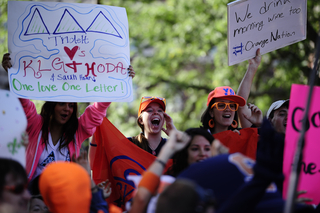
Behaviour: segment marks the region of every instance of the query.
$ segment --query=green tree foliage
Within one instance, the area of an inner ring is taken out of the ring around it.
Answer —
[[[7,0],[0,0],[0,24],[1,22],[0,29],[0,43],[3,45],[0,45],[0,52],[4,53],[8,52],[7,45],[6,46],[7,42]]]
[[[140,1],[118,0],[98,0],[98,4],[125,7],[127,11],[129,26],[131,49],[131,63],[136,72],[136,76],[133,80],[134,88],[134,101],[127,103],[112,103],[108,110],[107,116],[116,127],[127,136],[136,135],[140,130],[136,123],[137,113],[141,96],[161,96],[167,98],[167,111],[174,121],[177,128],[182,130],[200,125],[200,117],[206,106],[207,94],[217,86],[229,85],[236,91],[247,67],[247,61],[233,66],[228,66],[227,47],[227,4],[233,1],[225,0],[144,0]],[[264,113],[274,100],[289,98],[292,83],[301,84],[307,84],[315,49],[316,36],[319,31],[320,9],[320,2],[308,0],[308,26],[307,39],[300,42],[264,55],[259,69],[255,77],[250,96],[249,102],[257,104]],[[6,1],[1,1],[1,27],[0,40],[6,32],[3,24],[6,23]],[[3,53],[7,51],[6,43],[0,46]]]
[[[134,80],[135,97],[133,103],[113,103],[108,110],[108,118],[127,136],[138,134],[139,128],[135,123],[140,99],[143,95],[161,96],[167,98],[167,111],[172,117],[177,128],[182,130],[200,125],[200,117],[205,108],[208,93],[216,87],[226,85],[230,86],[236,91],[247,68],[247,61],[233,66],[228,66],[227,47],[227,4],[233,1],[223,0],[195,0],[137,1],[101,0],[101,4],[125,7],[128,15],[131,47],[131,62],[136,72]],[[250,96],[248,101],[259,106],[262,111],[266,112],[271,103],[277,99],[289,99],[291,84],[307,84],[309,73],[311,69],[317,34],[319,30],[320,2],[316,1],[308,1],[308,26],[307,39],[300,42],[264,55],[259,69],[255,77]]]

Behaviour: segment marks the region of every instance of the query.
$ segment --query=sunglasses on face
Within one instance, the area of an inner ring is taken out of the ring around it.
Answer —
[[[27,187],[27,184],[17,184],[19,185],[4,186],[4,190],[10,191],[11,192],[15,194],[22,194]]]
[[[239,104],[237,103],[232,103],[220,102],[216,102],[211,106],[211,110],[214,106],[215,107],[220,111],[222,111],[226,109],[227,107],[228,106],[231,111],[237,111],[239,106]]]

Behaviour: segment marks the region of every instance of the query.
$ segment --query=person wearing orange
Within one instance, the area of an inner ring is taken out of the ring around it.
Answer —
[[[142,131],[140,134],[134,137],[129,137],[128,139],[135,144],[144,150],[156,156],[158,155],[163,145],[166,143],[167,139],[161,137],[161,132],[164,131],[168,136],[171,129],[176,129],[170,116],[166,112],[166,102],[165,98],[152,96],[145,96],[141,98],[138,114],[137,123]],[[166,128],[163,127],[166,123]]]
[[[251,158],[255,159],[258,137],[258,133],[256,128],[252,128],[238,129],[238,112],[239,106],[244,106],[246,102],[241,96],[236,95],[234,91],[231,87],[227,86],[223,86],[221,87],[217,87],[209,93],[207,103],[207,108],[202,115],[201,119],[202,127],[209,130],[214,137],[215,138],[220,140],[222,144],[229,148],[230,153],[240,152],[245,155]]]

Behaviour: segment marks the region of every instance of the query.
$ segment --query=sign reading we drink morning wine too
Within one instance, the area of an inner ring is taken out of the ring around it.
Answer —
[[[125,8],[102,5],[46,2],[8,1],[8,46],[13,67],[9,71],[9,82],[11,92],[19,97],[31,99],[39,99],[49,101],[87,102],[96,101],[132,101],[132,79],[128,74],[128,68],[130,64],[130,56],[128,22]]]
[[[306,7],[307,1],[305,0],[241,0],[228,3],[228,64],[233,65],[249,59],[255,57],[256,51],[260,47],[261,55],[289,45],[305,39],[306,35],[307,11]]]

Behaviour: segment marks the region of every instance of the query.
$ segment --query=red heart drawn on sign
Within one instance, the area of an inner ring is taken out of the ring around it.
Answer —
[[[74,56],[75,56],[75,54],[79,48],[78,46],[73,47],[71,50],[67,47],[65,45],[64,49],[68,56],[69,56],[70,60],[73,60]]]

